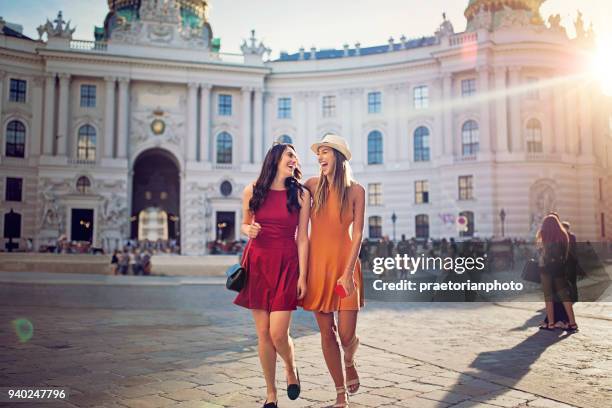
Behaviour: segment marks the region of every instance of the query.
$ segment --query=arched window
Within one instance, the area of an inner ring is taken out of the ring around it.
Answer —
[[[87,194],[89,191],[90,186],[91,188],[91,182],[88,177],[84,176],[82,176],[78,178],[76,185],[77,191],[82,194]]]
[[[466,227],[462,230],[460,230],[459,235],[463,237],[472,237],[474,234],[474,213],[471,211],[464,211],[459,213],[459,216],[462,216],[466,218]]]
[[[280,143],[287,144],[292,144],[292,138],[288,135],[284,134],[278,138],[278,142]]]
[[[416,238],[429,238],[429,219],[428,215],[424,214],[420,214],[415,216],[415,234]]]
[[[77,153],[77,158],[80,160],[88,160],[92,161],[95,160],[96,146],[96,132],[94,127],[87,124],[80,127],[78,132]]]
[[[526,134],[527,152],[532,153],[540,153],[543,151],[542,138],[542,129],[539,120],[532,118],[527,123],[526,130]]]
[[[23,158],[25,153],[25,127],[23,123],[17,120],[12,120],[14,121],[9,122],[6,128],[6,156],[11,157],[16,157]]]
[[[232,164],[232,145],[233,147],[232,137],[229,133],[225,132],[221,132],[217,137],[217,163],[222,164]]]
[[[423,126],[417,128],[414,132],[414,161],[430,161],[429,133],[429,129]]]
[[[382,133],[377,130],[373,130],[368,135],[368,164],[383,164],[383,140]]]
[[[462,129],[462,155],[467,156],[474,155],[478,153],[479,147],[479,126],[477,122],[473,120],[468,120],[463,124]]]
[[[368,220],[369,230],[369,238],[381,238],[382,236],[382,218],[379,216],[370,216]]]

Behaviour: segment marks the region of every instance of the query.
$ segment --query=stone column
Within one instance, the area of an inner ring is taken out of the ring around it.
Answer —
[[[261,163],[263,159],[264,144],[263,139],[263,93],[262,89],[256,88],[254,94],[254,117],[253,121],[254,131],[254,149],[253,158],[255,163]]]
[[[354,116],[352,138],[354,141],[353,145],[350,145],[351,151],[354,158],[353,161],[360,165],[367,165],[367,134],[363,135],[363,114],[365,110],[364,92],[364,88],[354,88],[352,91],[352,111]],[[385,141],[383,138],[383,150],[384,152]],[[314,120],[316,121],[316,116]]]
[[[561,85],[565,88],[566,98],[568,102],[565,105],[565,113],[566,133],[568,144],[568,153],[574,155],[578,155],[580,151],[579,149],[580,145],[579,140],[580,136],[578,131],[577,112],[578,94],[577,87],[575,82],[571,82],[565,85]]]
[[[124,77],[119,79],[119,95],[117,127],[117,157],[122,159],[127,158],[128,140],[129,112],[129,85],[130,79]]]
[[[308,156],[312,154],[309,149],[310,144],[308,139],[306,113],[307,106],[306,99],[306,92],[298,92],[294,94],[295,105],[295,114],[297,129],[296,140],[295,140],[298,151],[298,155],[302,164],[305,164]]]
[[[210,135],[210,128],[211,88],[210,84],[203,83],[199,85],[201,86],[200,105],[200,160],[205,162],[210,161],[209,153]]]
[[[496,153],[508,153],[508,136],[506,91],[507,93],[506,80],[506,67],[495,67],[495,80],[496,102],[496,119],[497,146]]]
[[[431,159],[436,160],[440,158],[444,153],[444,130],[443,89],[443,81],[438,78],[433,81],[431,85],[431,91],[432,101],[431,99],[432,112],[434,120],[433,128],[431,129],[429,141],[430,141]],[[406,133],[402,133],[402,137],[413,139],[415,135]],[[403,116],[402,123],[406,121],[405,116]]]
[[[197,96],[198,84],[192,82],[187,85],[188,88],[187,93],[187,117],[185,141],[186,157],[188,161],[195,161],[197,154]]]
[[[580,154],[583,156],[593,156],[593,140],[592,109],[591,92],[593,92],[592,86],[583,85],[578,92],[579,101],[580,133]]]
[[[394,84],[385,87],[385,91],[382,96],[382,109],[383,115],[387,118],[388,128],[387,135],[383,135],[383,148],[385,152],[385,157],[388,163],[394,163],[398,161],[399,155],[399,140],[400,136],[398,131],[399,125],[399,103],[398,86]]]
[[[58,145],[57,152],[58,156],[67,156],[68,140],[68,128],[70,81],[70,75],[62,72],[59,76],[60,83],[59,96],[58,125],[57,134]]]
[[[306,97],[306,128],[307,146],[309,146],[322,137],[317,132],[318,117],[317,112],[318,104],[320,100],[318,92],[307,92]],[[317,163],[316,155],[307,153],[305,162],[309,165],[316,165]]]
[[[6,72],[1,70],[0,71],[0,122],[2,122],[2,115],[3,103],[5,99],[4,89],[4,85],[6,76]]]
[[[55,91],[56,77],[55,73],[47,73],[45,76],[45,92],[44,115],[43,130],[43,154],[50,156],[54,154],[54,144],[55,135],[54,131],[55,125]]]
[[[490,87],[489,83],[490,71],[488,66],[484,65],[477,68],[479,78],[479,82],[477,92],[480,97],[480,117],[479,132],[480,136],[479,145],[479,151],[485,155],[489,154],[491,151],[491,138],[490,101],[489,97],[490,93]]]
[[[520,86],[520,77],[521,67],[515,66],[509,67],[509,88],[511,92],[510,99],[510,128],[511,136],[510,136],[512,152],[521,152],[525,150],[525,144],[523,138],[523,129],[520,113],[520,105],[521,95],[516,91]]]
[[[239,141],[234,141],[234,146],[240,145],[242,148],[242,164],[251,163],[252,140],[251,139],[251,98],[252,88],[248,87],[241,88],[241,111],[242,113],[240,143],[236,143]]]
[[[104,123],[104,140],[103,138],[104,154],[104,158],[112,158],[114,154],[115,114],[115,94],[116,78],[112,77],[105,77],[105,100]]]
[[[455,151],[454,147],[456,138],[453,132],[453,123],[452,104],[453,102],[452,85],[453,80],[452,73],[444,73],[443,75],[444,115],[443,113],[444,121],[444,155],[455,156]]]
[[[33,155],[37,156],[41,154],[41,149],[43,138],[42,134],[43,130],[42,124],[43,118],[43,93],[45,80],[44,77],[36,76],[33,81],[32,94],[32,115],[31,136],[29,146],[31,147],[28,149],[29,155]],[[0,95],[2,95],[1,90],[0,91]]]
[[[553,138],[556,142],[556,152],[563,154],[567,153],[566,130],[566,124],[564,115],[565,107],[565,97],[564,88],[561,86],[556,86],[553,91],[552,95],[553,99],[553,118],[554,134]],[[559,74],[557,75],[560,77],[563,75]]]

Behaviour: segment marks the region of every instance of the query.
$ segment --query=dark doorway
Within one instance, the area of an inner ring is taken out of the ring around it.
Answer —
[[[153,207],[167,213],[167,226],[168,240],[175,241],[180,249],[180,183],[179,168],[173,155],[166,150],[155,148],[146,151],[139,155],[133,166],[133,173],[131,227],[131,239],[149,239],[143,233],[147,228],[139,228],[139,216],[142,211]]]
[[[232,242],[235,240],[235,212],[216,212],[216,239],[221,241]]]
[[[92,242],[93,232],[93,217],[94,213],[92,209],[72,209],[71,222],[71,241],[81,241]]]

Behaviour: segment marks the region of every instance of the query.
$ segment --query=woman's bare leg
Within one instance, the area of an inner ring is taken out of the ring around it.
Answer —
[[[295,373],[295,366],[294,347],[293,342],[289,334],[289,330],[291,319],[291,311],[279,311],[270,313],[270,336],[277,352],[283,360],[285,364],[285,368],[288,384],[297,384],[298,382]]]
[[[356,350],[354,346],[356,339],[356,328],[358,311],[352,311],[346,310],[338,312],[338,331],[342,347],[345,351],[344,359],[345,363],[353,361]],[[354,365],[351,367],[346,367],[346,381],[358,379],[358,374]],[[359,387],[358,385],[349,386],[349,392],[353,393],[356,392]],[[348,351],[353,354],[348,354],[347,349],[349,346],[352,350]]]
[[[264,310],[252,310],[252,314],[254,319],[258,338],[258,348],[259,356],[267,388],[267,394],[266,398],[268,402],[277,402],[277,393],[275,381],[276,361],[276,357],[277,353],[270,335],[270,314]]]
[[[333,381],[334,381],[335,387],[344,387],[344,375],[342,367],[340,348],[336,334],[336,329],[333,313],[327,313],[315,312],[315,317],[319,326],[321,337],[321,344],[324,358]],[[338,394],[335,402],[340,403],[345,402],[345,394]]]

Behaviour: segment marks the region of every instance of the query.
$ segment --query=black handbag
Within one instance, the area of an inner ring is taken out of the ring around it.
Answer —
[[[521,278],[526,281],[534,283],[541,283],[541,276],[540,278],[541,268],[537,260],[531,257],[525,264],[522,271]]]
[[[242,258],[241,263],[238,263],[231,266],[226,270],[226,274],[227,278],[226,283],[226,288],[233,291],[240,292],[244,287],[246,283],[248,272],[245,266],[242,266],[247,258],[247,253],[250,248],[250,242],[249,242],[245,251]]]

